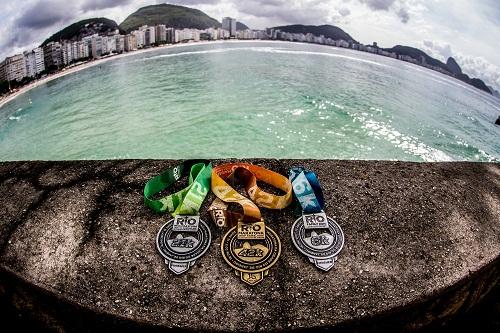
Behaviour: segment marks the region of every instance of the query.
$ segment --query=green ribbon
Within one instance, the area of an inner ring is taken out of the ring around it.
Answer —
[[[188,160],[173,168],[165,170],[164,172],[148,181],[144,188],[144,201],[147,206],[157,213],[169,212],[172,216],[181,215],[198,215],[199,210],[204,200],[210,189],[212,166],[210,162],[198,160]],[[187,187],[175,193],[159,199],[154,199],[153,197],[173,184],[186,175],[189,175],[189,183]]]

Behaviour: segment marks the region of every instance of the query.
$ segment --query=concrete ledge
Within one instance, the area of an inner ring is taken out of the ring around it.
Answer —
[[[289,237],[290,225],[298,217],[292,207],[282,211],[263,211],[266,220],[280,236],[283,244],[283,255],[262,284],[252,287],[242,284],[222,259],[219,248],[223,232],[210,223],[214,242],[207,254],[187,274],[177,277],[168,272],[154,245],[155,234],[166,217],[153,214],[142,203],[142,189],[145,181],[165,168],[174,165],[175,161],[126,160],[118,161],[44,162],[0,162],[0,296],[3,303],[13,305],[23,315],[35,320],[43,327],[82,331],[90,329],[134,330],[140,328],[154,331],[169,328],[189,330],[237,331],[335,328],[339,330],[384,331],[410,331],[429,325],[435,325],[473,306],[498,283],[500,278],[500,164],[472,163],[422,163],[359,161],[333,161],[251,160],[284,174],[293,165],[302,164],[316,172],[324,188],[328,214],[336,218],[346,234],[346,245],[334,269],[328,273],[318,271],[297,252]],[[210,197],[201,216],[210,222],[206,209]]]

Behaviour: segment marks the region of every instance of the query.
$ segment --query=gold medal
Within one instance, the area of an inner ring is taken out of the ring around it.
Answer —
[[[232,227],[224,236],[221,243],[222,256],[229,266],[233,268],[242,281],[250,285],[254,285],[262,281],[265,276],[269,274],[269,269],[277,263],[281,253],[281,244],[278,236],[271,228],[267,227],[262,219],[258,206],[273,209],[281,209],[286,207],[290,204],[292,196],[292,185],[287,178],[279,174],[258,166],[242,163],[224,164],[213,169],[212,176],[212,189],[217,198],[209,209],[215,223],[222,227]],[[267,183],[284,191],[285,195],[279,196],[265,192],[257,186],[257,180]],[[237,179],[242,181],[250,199],[242,195],[231,187],[226,181],[233,181]],[[243,215],[227,210],[227,203],[236,203],[243,207]]]
[[[254,285],[261,281],[268,273],[269,268],[275,265],[281,254],[281,244],[278,236],[271,228],[265,227],[265,239],[251,239],[245,238],[241,239],[238,234],[238,228],[236,225],[226,233],[223,238],[221,244],[222,255],[225,260],[231,267],[235,269],[236,274],[240,276],[241,280],[251,285]]]

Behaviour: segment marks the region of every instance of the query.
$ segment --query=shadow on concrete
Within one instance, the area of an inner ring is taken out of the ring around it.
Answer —
[[[0,310],[6,320],[22,329],[72,331],[159,331],[155,327],[183,328],[242,331],[290,330],[305,327],[335,327],[335,332],[376,332],[415,331],[424,326],[426,332],[450,332],[464,329],[474,329],[486,332],[498,330],[500,292],[489,293],[500,280],[500,166],[486,163],[415,163],[380,161],[340,161],[252,160],[283,174],[293,165],[304,164],[317,172],[324,188],[328,214],[342,225],[347,241],[334,273],[324,274],[315,269],[294,249],[289,240],[289,224],[299,216],[291,209],[280,212],[265,210],[262,215],[284,241],[282,257],[265,282],[254,288],[247,288],[230,272],[220,256],[218,245],[223,232],[211,225],[214,245],[192,273],[174,278],[168,274],[151,241],[164,217],[152,214],[144,205],[141,192],[145,181],[175,161],[136,161],[17,162],[0,164]],[[206,209],[202,209],[202,218],[209,221]]]

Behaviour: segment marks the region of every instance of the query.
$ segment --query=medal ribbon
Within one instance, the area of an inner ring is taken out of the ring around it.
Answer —
[[[173,168],[165,170],[164,172],[148,181],[144,188],[144,201],[147,206],[157,213],[169,212],[172,216],[181,215],[198,215],[199,210],[204,200],[210,189],[210,182],[212,170],[212,165],[208,161],[200,160],[188,160]],[[187,187],[175,193],[159,199],[153,199],[154,196],[169,187],[181,178],[189,174],[189,182]]]
[[[271,209],[282,209],[288,206],[292,200],[292,186],[290,182],[287,178],[280,174],[258,166],[246,163],[228,163],[213,168],[212,173],[212,192],[218,197],[209,209],[214,219],[219,226],[231,226],[236,224],[240,220],[246,222],[261,221],[261,214],[258,206]],[[264,191],[258,187],[257,181],[262,181],[286,192],[286,195],[275,195]],[[236,179],[242,180],[249,198],[242,195],[227,183],[227,181],[232,182]],[[243,214],[236,213],[227,209],[227,203],[236,203],[242,206],[243,210]],[[222,211],[223,216],[217,215],[217,211]]]
[[[324,199],[322,190],[316,175],[315,173],[302,167],[294,167],[290,170],[289,177],[292,184],[294,193],[303,210],[303,213],[310,214],[321,212],[324,207]]]

